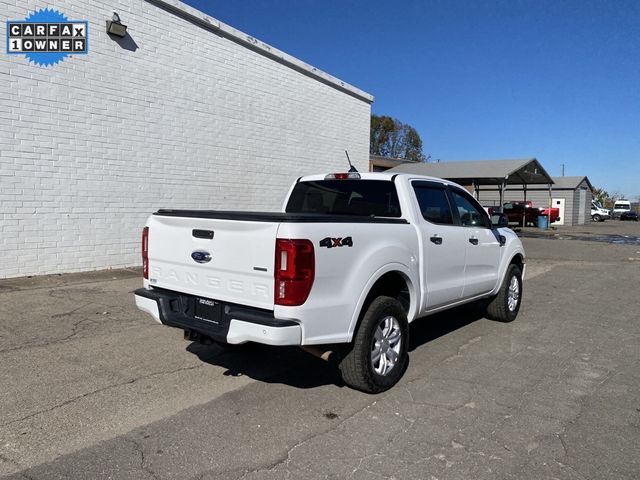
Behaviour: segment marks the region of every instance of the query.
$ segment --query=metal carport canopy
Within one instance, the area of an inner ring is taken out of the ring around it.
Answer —
[[[471,185],[474,191],[475,198],[479,197],[479,185],[494,185],[498,187],[500,197],[499,204],[501,209],[504,202],[504,192],[508,184],[514,184],[523,185],[524,200],[526,200],[527,184],[547,184],[549,188],[549,207],[551,207],[552,199],[552,185],[554,181],[535,158],[529,159],[489,160],[467,161],[457,161],[433,163],[409,163],[399,165],[389,170],[393,172],[426,175],[446,179],[464,185]]]
[[[553,180],[545,170],[535,158],[527,159],[491,160],[465,161],[455,161],[435,163],[408,163],[399,165],[389,170],[398,173],[406,173],[431,176],[446,179],[464,185],[495,185],[500,187],[507,184],[525,185],[530,184],[554,184]]]

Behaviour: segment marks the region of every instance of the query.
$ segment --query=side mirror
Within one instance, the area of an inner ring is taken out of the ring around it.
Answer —
[[[491,224],[493,228],[501,228],[508,227],[508,217],[504,214],[493,214],[491,217]]]

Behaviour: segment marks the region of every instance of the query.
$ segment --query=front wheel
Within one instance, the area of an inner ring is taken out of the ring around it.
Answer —
[[[487,307],[487,316],[492,319],[503,322],[511,322],[517,317],[522,299],[522,273],[520,267],[514,264],[510,264],[507,270],[498,294],[491,299]]]
[[[387,390],[397,383],[402,376],[406,368],[408,360],[408,342],[409,330],[405,311],[399,301],[390,297],[381,296],[375,299],[366,310],[349,351],[340,361],[339,368],[344,382],[351,387],[369,393],[379,393]]]
[[[595,214],[594,216],[593,214],[592,220],[596,222],[600,222],[601,220],[601,216],[597,214]]]

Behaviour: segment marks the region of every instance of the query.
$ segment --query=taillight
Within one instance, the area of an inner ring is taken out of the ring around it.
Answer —
[[[301,305],[306,301],[314,281],[315,269],[314,247],[311,241],[304,239],[276,239],[275,274],[274,301],[276,305],[294,306]]]
[[[332,173],[328,174],[325,176],[325,180],[337,180],[356,179],[360,179],[361,177],[359,173],[357,172],[348,172],[346,173]]]
[[[149,278],[149,273],[148,250],[148,243],[149,227],[144,227],[142,234],[142,253],[143,275],[144,280]]]

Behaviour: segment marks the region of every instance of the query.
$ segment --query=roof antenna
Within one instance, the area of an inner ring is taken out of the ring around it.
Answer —
[[[358,172],[358,171],[352,164],[349,157],[348,152],[346,149],[345,152],[348,162],[350,166],[350,168],[348,172]]]

